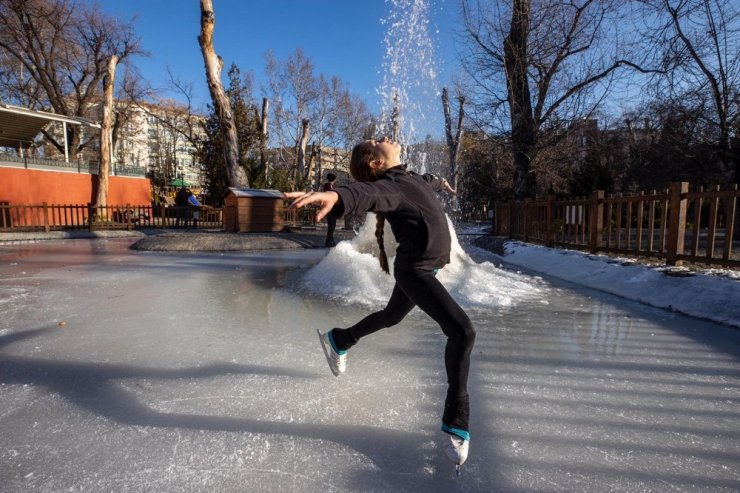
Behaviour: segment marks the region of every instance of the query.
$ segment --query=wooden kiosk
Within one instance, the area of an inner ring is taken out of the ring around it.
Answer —
[[[240,188],[230,187],[224,195],[224,226],[226,232],[274,232],[283,231],[284,197],[282,192],[275,190]]]

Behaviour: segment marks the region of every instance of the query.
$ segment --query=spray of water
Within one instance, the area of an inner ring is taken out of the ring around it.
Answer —
[[[322,261],[307,272],[299,281],[299,289],[314,296],[343,303],[363,305],[374,308],[382,306],[388,301],[395,280],[381,270],[378,261],[378,248],[374,233],[375,229],[375,214],[369,214],[354,240],[340,242]],[[438,277],[460,305],[467,309],[484,311],[513,305],[519,301],[541,295],[541,288],[532,283],[531,277],[506,271],[489,262],[477,263],[468,256],[460,245],[449,218],[448,224],[452,238],[451,263],[439,272]],[[392,266],[396,244],[392,232],[386,222],[385,239],[385,248]]]
[[[378,134],[393,136],[395,140],[405,144],[413,143],[426,136],[417,134],[417,124],[433,121],[436,116],[433,112],[439,109],[437,82],[437,66],[435,54],[435,44],[430,34],[429,3],[425,0],[386,0],[387,16],[381,21],[385,27],[384,45],[385,54],[382,66],[382,84],[378,89],[382,111],[381,123],[378,129]]]

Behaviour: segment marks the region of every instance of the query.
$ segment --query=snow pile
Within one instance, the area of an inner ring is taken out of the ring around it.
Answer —
[[[554,249],[511,241],[506,244],[506,256],[497,258],[508,264],[540,273],[653,306],[668,309],[691,316],[740,327],[740,282],[735,271],[727,271],[728,275],[718,277],[715,270],[684,276],[671,276],[667,270],[633,263],[629,261],[575,251]]]
[[[387,302],[394,285],[394,278],[381,271],[377,257],[379,251],[374,233],[376,221],[374,214],[370,214],[354,240],[340,242],[322,261],[307,272],[299,281],[299,288],[303,291],[325,298],[347,303],[357,303],[367,306],[382,306]],[[439,272],[438,277],[458,303],[465,308],[475,310],[490,310],[497,307],[514,305],[519,301],[540,296],[543,287],[539,281],[528,276],[502,269],[489,262],[476,263],[461,247],[449,218],[448,223],[452,237],[451,263]],[[384,234],[385,250],[388,254],[392,272],[393,259],[392,254],[397,247],[387,222]]]

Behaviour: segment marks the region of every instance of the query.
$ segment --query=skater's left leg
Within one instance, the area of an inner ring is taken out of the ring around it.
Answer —
[[[378,331],[384,328],[390,327],[400,323],[411,310],[415,306],[409,299],[400,287],[396,284],[386,307],[382,310],[373,313],[367,316],[354,325],[346,329],[335,328],[331,331],[333,339],[339,349],[344,350],[348,349],[354,345],[362,338]]]

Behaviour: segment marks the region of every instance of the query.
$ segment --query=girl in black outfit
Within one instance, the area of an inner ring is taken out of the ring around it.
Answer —
[[[442,421],[442,429],[450,438],[444,450],[452,461],[460,466],[467,458],[469,439],[469,401],[467,386],[471,352],[476,334],[468,317],[435,276],[438,270],[450,262],[451,240],[445,215],[435,191],[455,192],[445,180],[429,174],[419,175],[408,171],[400,164],[400,145],[386,139],[363,141],[353,149],[350,162],[350,172],[358,182],[339,187],[335,191],[306,193],[300,192],[286,193],[286,197],[294,199],[291,208],[314,204],[320,205],[317,220],[329,214],[337,218],[347,214],[363,211],[375,212],[377,217],[376,235],[380,249],[380,261],[382,269],[389,273],[388,261],[383,246],[383,231],[385,220],[389,222],[398,244],[394,266],[395,287],[385,308],[366,317],[355,325],[346,329],[336,328],[319,336],[331,370],[336,375],[345,371],[347,350],[362,338],[383,328],[399,324],[414,306],[418,306],[438,323],[447,337],[445,355],[448,389]]]

